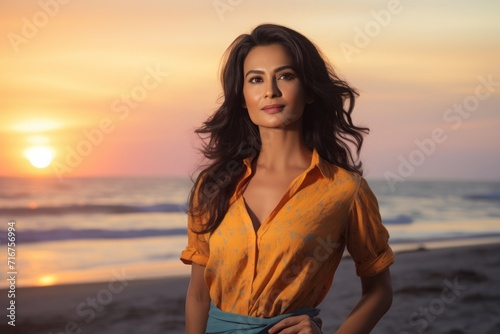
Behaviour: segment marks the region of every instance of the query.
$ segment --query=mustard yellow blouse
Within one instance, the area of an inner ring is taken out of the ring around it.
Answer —
[[[215,232],[201,235],[193,233],[191,229],[199,230],[203,219],[188,217],[188,244],[180,258],[186,264],[196,263],[205,267],[205,278],[213,303],[223,311],[258,317],[271,317],[305,307],[316,307],[328,293],[336,270],[346,247],[355,262],[357,275],[368,277],[378,274],[390,266],[395,260],[388,242],[389,234],[382,224],[377,200],[363,177],[327,162],[314,150],[310,167],[292,182],[278,205],[255,232],[242,195],[243,189],[252,173],[250,158],[245,160],[246,172],[237,186],[226,215]]]

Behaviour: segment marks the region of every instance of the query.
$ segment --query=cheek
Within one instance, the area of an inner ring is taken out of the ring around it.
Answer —
[[[300,103],[305,101],[305,93],[302,87],[300,86],[296,87],[294,87],[294,91],[293,92],[295,101]]]
[[[254,88],[244,88],[243,93],[243,98],[247,108],[251,107],[258,103],[259,99],[259,92]]]
[[[305,94],[303,90],[299,87],[293,87],[295,88],[289,90],[290,103],[291,101],[294,105],[294,109],[301,110],[304,108],[305,104]]]

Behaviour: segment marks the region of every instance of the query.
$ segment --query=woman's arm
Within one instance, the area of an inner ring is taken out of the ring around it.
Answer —
[[[368,334],[382,317],[389,309],[392,303],[392,286],[390,272],[388,268],[381,273],[369,278],[361,277],[362,289],[362,297],[358,303],[347,317],[339,329],[335,334]]]
[[[185,318],[186,334],[203,334],[205,333],[210,303],[209,291],[204,278],[204,271],[205,267],[194,263],[192,263],[192,267],[190,280],[186,296]]]

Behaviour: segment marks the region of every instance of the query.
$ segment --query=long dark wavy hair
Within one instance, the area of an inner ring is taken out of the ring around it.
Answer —
[[[243,106],[243,88],[244,80],[243,67],[244,61],[252,48],[263,45],[280,44],[287,50],[293,60],[293,67],[308,97],[312,97],[313,102],[305,106],[302,123],[305,144],[311,151],[315,149],[324,160],[358,174],[362,174],[361,163],[358,158],[363,141],[363,134],[369,132],[368,128],[354,126],[351,117],[357,92],[344,81],[340,79],[312,42],[300,33],[286,27],[272,24],[258,25],[250,34],[243,34],[236,38],[226,51],[222,63],[221,78],[223,90],[220,107],[195,131],[203,140],[202,152],[209,164],[202,166],[189,196],[189,215],[203,217],[203,228],[195,231],[197,233],[213,232],[219,225],[227,212],[230,200],[240,179],[245,171],[243,164],[244,158],[257,156],[260,152],[261,140],[258,127],[252,122],[247,111]],[[356,149],[356,159],[352,154],[350,146]]]

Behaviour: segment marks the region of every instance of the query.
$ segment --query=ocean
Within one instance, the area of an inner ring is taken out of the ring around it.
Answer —
[[[87,178],[43,179],[0,178],[0,261],[7,264],[7,231],[10,219],[14,221],[16,243],[15,264],[18,286],[35,286],[112,280],[117,271],[135,279],[188,274],[190,268],[179,261],[180,253],[187,243],[186,224],[186,201],[192,182],[186,178]],[[412,249],[420,247],[486,242],[490,240],[500,240],[500,182],[430,181],[407,181],[400,183],[392,190],[384,180],[367,180],[378,199],[383,220],[391,236],[391,246],[396,250]],[[5,287],[8,283],[2,279],[0,287]]]

